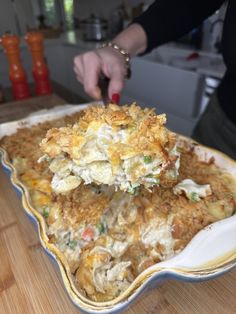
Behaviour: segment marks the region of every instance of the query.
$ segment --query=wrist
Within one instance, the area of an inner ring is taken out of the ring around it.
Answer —
[[[112,49],[118,53],[122,59],[123,59],[126,70],[126,77],[128,80],[131,76],[131,71],[130,58],[131,58],[129,53],[125,49],[121,47],[117,44],[113,42],[108,42],[104,44],[103,43],[102,48],[108,47]]]
[[[132,57],[145,51],[147,46],[147,37],[145,32],[143,28],[138,24],[134,23],[135,24],[132,24],[126,29],[116,36],[112,41],[112,43],[116,44],[121,48],[123,49]]]

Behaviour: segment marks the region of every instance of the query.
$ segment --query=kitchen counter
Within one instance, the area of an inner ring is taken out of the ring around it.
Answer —
[[[207,76],[212,76],[218,78],[222,78],[225,72],[225,66],[221,55],[215,53],[199,50],[201,51],[197,51],[200,55],[206,58],[209,58],[209,60],[213,60],[213,62],[207,64],[206,63],[200,63],[196,70],[200,74]],[[46,44],[52,45],[51,44],[59,43],[66,45],[77,47],[84,50],[90,50],[98,48],[101,46],[101,42],[87,42],[82,39],[81,31],[77,30],[78,31],[71,31],[61,34],[60,38],[51,40],[51,39],[46,40]],[[195,51],[193,48],[180,45],[174,43],[170,43],[154,50],[154,52],[164,48],[166,52],[166,50],[172,51],[172,54],[178,55],[183,53],[190,54]],[[145,56],[141,56],[137,58],[145,58]]]
[[[204,78],[211,77],[219,79],[224,75],[225,68],[222,59],[221,55],[200,51],[204,59],[193,69],[189,67],[189,63],[184,59],[194,51],[190,48],[171,43],[153,50],[150,54],[136,57],[132,59],[132,75],[131,79],[126,81],[125,87],[122,93],[121,103],[125,103],[138,102],[139,104],[156,108],[158,112],[163,112],[167,113],[168,119],[168,127],[177,132],[185,135],[190,136],[195,125],[202,111],[206,83]],[[87,42],[83,40],[81,30],[63,33],[57,38],[45,39],[45,54],[50,72],[51,79],[70,90],[80,97],[88,101],[92,100],[84,91],[83,87],[77,80],[73,68],[73,61],[75,56],[100,46],[101,42]],[[24,41],[22,39],[21,46],[21,57],[23,65],[26,71],[29,82],[33,82],[31,57]],[[6,56],[0,50],[0,84],[4,87],[10,86]],[[177,66],[174,61],[179,58],[184,60],[184,65]],[[186,70],[186,63],[188,67]]]
[[[197,73],[203,75],[207,77],[210,76],[219,79],[223,78],[226,68],[221,54],[219,54],[201,50],[194,50],[193,48],[181,45],[174,43],[169,43],[158,48],[153,50],[150,54],[142,56],[144,59],[151,60],[158,63],[164,64],[168,66],[177,68]],[[199,57],[191,60],[187,58],[193,54],[197,53]]]
[[[100,46],[102,42],[87,42],[82,39],[82,35],[80,31],[78,30],[76,31],[70,31],[63,33],[58,37],[54,38],[46,38],[44,42],[45,46],[58,45],[70,45],[78,47],[87,50],[94,49]],[[21,38],[20,43],[20,48],[23,49],[27,47],[27,45],[24,39],[25,38]],[[0,51],[3,51],[3,48],[1,44],[0,47]]]
[[[200,67],[196,70],[197,72],[198,73],[203,75],[207,77],[212,77],[218,79],[222,79],[225,73],[226,69],[225,65],[224,65],[223,61],[216,64],[209,64],[208,66]]]
[[[88,41],[84,41],[80,30],[76,30],[78,31],[70,31],[65,33],[61,35],[60,39],[62,43],[62,44],[67,45],[76,46],[83,49],[88,50],[99,48],[103,42],[99,42],[93,41],[95,42]]]
[[[45,39],[45,45],[54,45],[59,44],[69,46],[77,47],[86,51],[95,49],[101,46],[102,42],[96,42],[84,41],[80,29],[75,31],[69,31],[61,34],[60,37],[53,39]],[[189,55],[197,50],[187,46],[180,45],[175,43],[169,43],[155,49],[150,54],[142,56],[138,56],[137,58],[151,59],[150,58],[151,54],[155,56],[161,52],[161,54],[166,53],[167,55],[167,60],[165,60],[165,57],[161,58],[151,58],[155,62],[169,64],[170,58],[169,56],[180,56]],[[199,69],[197,69],[198,72],[206,75],[210,74],[220,78],[224,75],[225,69],[222,56],[219,54],[200,50],[197,51],[200,55],[213,61],[211,64],[199,63]],[[170,64],[171,66],[175,67],[175,66]]]
[[[82,35],[81,30],[77,30],[75,31],[70,31],[63,33],[57,38],[53,38],[45,39],[45,47],[52,46],[66,46],[77,47],[79,51],[86,51],[95,49],[101,46],[102,42],[96,42],[84,41]],[[218,54],[213,53],[204,51],[198,51],[198,53],[205,57],[212,59],[213,61],[217,60],[218,62],[213,62],[210,64],[202,64],[200,63],[196,70],[197,73],[207,76],[212,76],[221,79],[225,72],[225,68],[222,57]],[[180,56],[190,54],[194,51],[191,47],[182,46],[175,43],[169,43],[158,48],[153,50],[152,54],[136,57],[139,58],[151,59],[155,62],[167,64],[174,67],[178,67],[164,60],[166,58],[161,58],[162,62],[159,58],[151,57],[158,55],[160,51],[162,51],[173,56]],[[26,49],[26,43],[22,37],[20,45],[21,49]],[[0,44],[0,53],[3,49]]]

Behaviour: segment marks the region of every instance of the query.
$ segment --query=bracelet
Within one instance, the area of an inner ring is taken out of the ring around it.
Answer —
[[[111,42],[108,42],[101,45],[101,48],[110,47],[114,49],[120,53],[123,57],[124,58],[127,71],[126,73],[126,77],[128,80],[131,76],[131,69],[130,60],[131,58],[129,53],[124,49],[120,47],[116,44]]]

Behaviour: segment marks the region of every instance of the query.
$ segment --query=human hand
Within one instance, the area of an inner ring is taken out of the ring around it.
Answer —
[[[85,92],[93,98],[96,99],[101,99],[101,92],[98,85],[99,76],[102,72],[110,80],[108,88],[108,95],[111,100],[113,94],[120,94],[124,86],[124,82],[127,71],[125,60],[121,54],[117,51],[111,47],[104,47],[96,50],[87,52],[83,54],[79,55],[74,58],[74,69],[76,76],[78,80],[84,87]]]

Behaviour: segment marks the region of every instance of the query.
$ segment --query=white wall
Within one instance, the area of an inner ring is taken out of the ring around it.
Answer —
[[[0,34],[2,34],[6,32],[7,31],[11,31],[12,33],[16,33],[17,31],[17,27],[14,18],[14,13],[11,1],[7,0],[1,0],[0,3]]]
[[[7,31],[11,31],[11,32],[19,35],[23,35],[25,34],[27,30],[27,26],[30,27],[34,27],[35,24],[31,2],[31,0],[0,0],[0,34],[2,34],[6,32]]]

